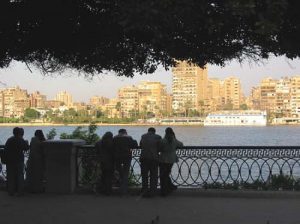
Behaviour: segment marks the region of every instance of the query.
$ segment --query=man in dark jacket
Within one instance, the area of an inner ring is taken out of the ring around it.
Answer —
[[[20,128],[17,127],[13,129],[13,136],[9,138],[6,142],[4,150],[4,152],[6,156],[7,186],[8,191],[9,195],[13,196],[16,192],[19,196],[23,195],[24,191],[24,152],[28,150],[29,148],[28,142],[23,139],[24,130]]]
[[[118,133],[113,139],[114,150],[116,169],[119,173],[120,177],[120,193],[123,194],[127,193],[128,187],[128,181],[130,165],[131,165],[132,155],[131,150],[138,147],[137,143],[138,142],[131,137],[131,136],[127,135],[127,131],[124,129],[120,129]]]
[[[144,134],[141,138],[140,144],[141,150],[142,148],[140,159],[141,164],[142,186],[142,191],[143,197],[150,197],[154,196],[157,188],[158,172],[158,149],[161,138],[162,137],[154,133],[157,131],[152,127],[148,129],[148,133]],[[150,189],[149,191],[148,185],[149,173],[150,175]]]

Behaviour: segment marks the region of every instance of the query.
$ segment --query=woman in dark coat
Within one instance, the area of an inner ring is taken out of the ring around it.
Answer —
[[[44,152],[42,146],[42,142],[46,141],[43,133],[42,130],[36,130],[35,132],[35,136],[31,139],[30,146],[29,158],[27,162],[27,166],[26,177],[29,191],[33,193],[40,193],[44,191],[44,183],[43,185],[44,179],[45,163]]]
[[[101,163],[101,174],[102,172],[101,179],[101,183],[102,187],[101,192],[109,196],[112,192],[112,182],[114,170],[113,141],[113,134],[110,132],[106,132],[102,138],[101,140],[96,143],[96,148],[99,159]]]

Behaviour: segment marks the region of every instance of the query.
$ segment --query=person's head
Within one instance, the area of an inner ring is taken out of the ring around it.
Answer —
[[[103,141],[112,140],[113,138],[113,133],[111,132],[107,132],[103,135],[102,139]]]
[[[46,140],[42,131],[43,130],[36,130],[34,136],[35,134],[35,138],[36,137],[41,141],[45,141]]]
[[[13,135],[16,137],[20,136],[19,135],[19,130],[20,128],[19,127],[15,127],[13,130]]]
[[[156,131],[155,128],[151,127],[148,129],[148,133],[155,134]]]
[[[121,129],[118,131],[119,135],[126,135],[127,133],[126,129]]]
[[[24,135],[24,129],[23,128],[19,128],[19,137],[23,137]]]
[[[165,129],[165,138],[166,138],[168,142],[172,142],[175,137],[175,134],[172,128],[169,127]]]

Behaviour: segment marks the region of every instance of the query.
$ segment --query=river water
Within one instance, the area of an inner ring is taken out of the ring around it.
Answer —
[[[264,145],[268,146],[289,145],[287,146],[296,145],[294,146],[300,145],[300,126],[276,126],[254,127],[214,127],[192,126],[172,126],[173,129],[176,134],[177,139],[183,142],[187,146],[220,146],[224,145],[233,146],[235,145],[240,146],[247,146]],[[96,133],[101,136],[107,131],[111,131],[115,135],[121,127],[127,129],[128,134],[138,141],[140,140],[141,135],[147,132],[148,126],[99,126]],[[42,129],[45,135],[54,127],[37,127],[33,126],[31,127],[24,127],[25,132],[24,139],[30,140],[36,129]],[[7,138],[12,135],[12,127],[0,127],[0,144],[4,144]],[[73,126],[55,126],[57,133],[56,139],[59,139],[59,135],[64,132],[66,133],[70,133],[77,127]],[[156,126],[157,133],[163,136],[164,135],[164,131],[167,126]]]
[[[277,126],[255,127],[214,127],[192,126],[173,126],[177,139],[183,142],[185,146],[277,146],[296,146],[300,145],[300,126]],[[230,183],[234,180],[241,180],[252,181],[249,177],[249,167],[251,167],[251,177],[255,179],[260,179],[267,180],[271,170],[275,174],[279,173],[279,167],[282,167],[284,174],[288,175],[292,172],[294,177],[300,178],[300,163],[295,167],[295,161],[290,161],[287,163],[283,160],[276,161],[272,160],[265,162],[264,160],[258,161],[248,159],[246,164],[243,160],[229,160],[225,163],[221,162],[224,160],[212,160],[208,158],[198,158],[194,161],[179,162],[173,169],[173,173],[177,184],[187,185],[197,183],[201,185],[204,181],[210,183],[216,181],[221,182],[227,178],[231,177],[226,181]],[[107,131],[111,131],[115,135],[121,127],[127,129],[128,134],[138,141],[140,140],[142,134],[146,133],[149,126],[98,126],[97,133],[100,137]],[[42,129],[45,134],[49,132],[54,127],[35,126],[31,127],[24,127],[25,133],[24,139],[30,140],[36,129]],[[0,144],[4,144],[7,138],[11,136],[13,127],[0,127]],[[56,126],[57,135],[55,139],[59,139],[60,134],[64,132],[70,134],[77,127],[73,126]],[[163,136],[166,126],[156,126],[157,133]],[[140,171],[140,167],[134,167],[134,172],[139,175]],[[179,170],[179,166],[181,171],[181,176],[178,176]],[[229,168],[231,173],[229,174]]]

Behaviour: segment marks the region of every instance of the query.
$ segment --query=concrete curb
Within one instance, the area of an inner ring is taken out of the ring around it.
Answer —
[[[258,190],[236,190],[214,189],[195,189],[183,188],[179,188],[174,192],[169,195],[175,197],[206,197],[229,198],[243,198],[256,199],[263,198],[294,199],[300,199],[300,191],[292,191],[280,190],[276,191]],[[128,194],[132,196],[136,196],[140,194],[141,188],[130,188]],[[75,194],[97,194],[90,189],[82,189],[75,192]],[[115,188],[114,191],[115,192],[113,195],[117,195],[118,188]],[[159,188],[158,190],[158,196],[159,194]]]
[[[219,190],[211,189],[179,189],[173,194],[175,195],[181,197],[179,196],[202,197],[214,197],[241,198],[251,198],[255,199],[260,198],[273,198],[296,199],[300,199],[300,192],[298,191],[277,191],[247,190],[229,190],[217,189]]]

